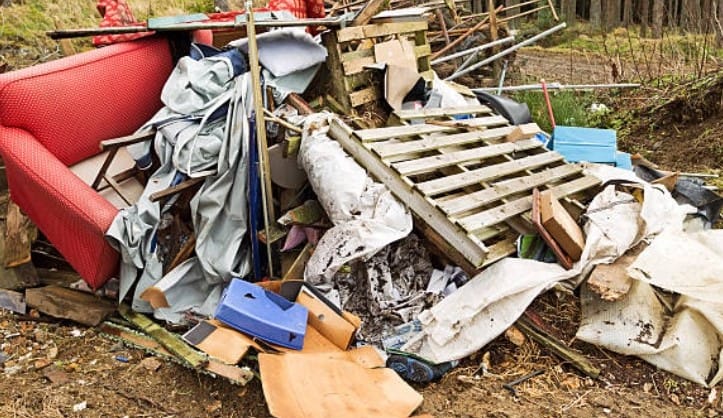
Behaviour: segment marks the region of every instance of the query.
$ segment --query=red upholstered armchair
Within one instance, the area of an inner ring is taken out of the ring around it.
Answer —
[[[133,133],[161,107],[160,92],[173,67],[169,43],[165,39],[153,38],[113,45],[24,69],[0,75],[0,153],[4,161],[12,198],[87,282],[94,288],[99,287],[118,270],[118,253],[104,240],[104,234],[119,209],[72,172],[69,167],[98,154],[100,141]]]

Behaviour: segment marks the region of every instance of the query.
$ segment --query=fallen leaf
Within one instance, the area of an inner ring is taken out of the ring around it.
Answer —
[[[505,332],[506,338],[515,345],[519,347],[525,344],[526,338],[518,328],[514,326],[510,326]]]
[[[646,393],[650,393],[650,392],[652,388],[652,384],[648,382],[643,384],[643,391]]]
[[[63,371],[58,369],[55,366],[44,370],[43,376],[49,380],[53,384],[62,385],[68,383],[70,379],[69,375]]]
[[[564,388],[568,390],[573,391],[578,390],[581,386],[581,384],[580,379],[575,376],[569,376],[562,380],[561,385]]]
[[[671,403],[672,401],[675,405],[680,406],[681,404],[679,397],[675,394],[671,394],[670,397]]]

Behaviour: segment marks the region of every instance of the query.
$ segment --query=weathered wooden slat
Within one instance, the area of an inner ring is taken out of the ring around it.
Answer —
[[[420,125],[386,127],[356,131],[354,134],[364,142],[370,142],[393,138],[401,138],[419,135],[441,132],[453,132],[459,128],[448,126],[442,126],[426,124],[418,124]]]
[[[409,141],[398,143],[375,143],[370,145],[371,149],[377,154],[384,159],[400,155],[409,154],[420,153],[438,149],[445,147],[464,145],[481,141],[503,138],[511,132],[514,127],[502,127],[479,131],[467,132],[439,137],[430,137],[419,140]]]
[[[376,100],[378,97],[378,92],[376,88],[372,87],[369,87],[362,90],[355,92],[349,94],[350,101],[352,107],[356,107],[369,102]]]
[[[482,228],[497,224],[517,215],[524,213],[532,208],[532,196],[530,195],[482,212],[458,220],[458,224],[468,231],[473,232]],[[554,196],[558,199],[568,195],[573,194],[594,186],[600,183],[599,179],[591,176],[585,176],[573,181],[556,186],[551,189]]]
[[[548,182],[554,181],[581,172],[582,168],[577,165],[562,165],[557,167],[527,176],[503,181],[495,184],[490,188],[458,197],[439,202],[438,206],[446,213],[451,216],[478,208],[491,203],[502,198],[538,187]]]
[[[344,74],[349,75],[355,74],[364,71],[364,67],[375,63],[374,50],[373,48],[367,48],[342,54],[341,58]],[[414,46],[414,54],[416,58],[426,57],[431,54],[431,47],[427,44]]]
[[[487,251],[485,247],[481,246],[465,234],[440,211],[430,205],[424,197],[417,193],[399,177],[397,173],[381,161],[352,135],[356,135],[350,128],[335,120],[331,122],[330,135],[341,144],[344,149],[351,155],[376,178],[387,186],[395,196],[403,202],[420,218],[452,247],[457,251],[473,266],[477,267],[481,266],[485,259]]]
[[[458,126],[473,127],[477,128],[482,127],[487,127],[505,125],[509,124],[508,120],[502,116],[498,115],[489,116],[455,121],[454,120],[454,124]]]
[[[394,34],[410,33],[420,31],[426,31],[428,27],[426,19],[421,21],[405,22],[376,24],[361,26],[354,26],[341,29],[337,31],[337,37],[339,42],[346,42],[354,40],[361,40],[366,38],[386,36]]]
[[[487,114],[491,113],[491,109],[487,106],[483,105],[472,105],[474,106],[469,106],[446,108],[439,108],[412,110],[414,109],[396,111],[397,116],[402,120],[409,120],[414,119],[451,116],[469,114]]]
[[[485,260],[483,267],[487,266],[499,260],[508,256],[516,253],[517,249],[515,239],[516,234],[513,234],[513,236],[507,236],[504,240],[494,244],[489,247],[489,251],[488,256]]]
[[[419,183],[417,187],[421,192],[428,196],[450,191],[474,184],[492,180],[517,172],[541,166],[563,160],[562,156],[555,152],[547,152],[545,153],[531,156],[491,166],[485,167],[454,175]]]
[[[529,139],[512,143],[508,142],[487,146],[425,157],[414,160],[399,162],[391,165],[402,175],[408,176],[436,170],[441,168],[473,161],[482,160],[508,153],[528,150],[541,147],[542,143],[535,139]]]

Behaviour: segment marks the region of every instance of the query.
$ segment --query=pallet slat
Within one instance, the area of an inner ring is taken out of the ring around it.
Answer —
[[[363,142],[369,142],[383,140],[393,138],[401,138],[440,132],[451,132],[458,129],[455,127],[424,124],[408,126],[399,126],[369,129],[359,131],[355,131],[355,135]]]
[[[478,183],[488,181],[521,171],[538,167],[548,164],[564,160],[560,154],[553,152],[546,152],[546,153],[530,156],[500,164],[485,167],[454,175],[428,181],[417,184],[417,188],[426,195],[430,196],[458,189]]]
[[[501,222],[530,210],[532,207],[532,196],[530,195],[482,212],[458,220],[458,224],[468,231],[472,232]],[[600,180],[591,176],[585,176],[551,188],[553,195],[558,199],[581,191],[599,184]]]
[[[448,135],[441,137],[430,137],[419,140],[407,141],[399,143],[374,143],[370,144],[371,149],[382,158],[385,159],[401,155],[426,152],[439,149],[445,147],[465,145],[481,141],[498,139],[506,136],[512,131],[513,127],[505,127],[501,128],[495,128],[482,131],[464,132],[464,133]]]
[[[513,152],[524,151],[542,147],[542,143],[535,139],[528,139],[515,142],[506,142],[498,144],[476,148],[452,152],[395,163],[391,165],[402,175],[408,176],[436,170],[441,168],[469,162],[477,160],[482,160]]]
[[[532,175],[503,181],[493,185],[488,189],[483,190],[469,194],[439,202],[438,206],[446,213],[451,216],[478,208],[491,203],[496,200],[541,186],[546,183],[557,180],[582,172],[582,167],[575,165],[562,165]]]
[[[395,34],[410,33],[427,30],[428,26],[426,19],[421,21],[405,22],[377,24],[349,27],[337,30],[338,42],[346,42],[354,40],[360,40],[368,38],[386,36]]]
[[[424,118],[435,118],[468,114],[487,114],[491,113],[491,109],[487,106],[483,105],[472,105],[474,106],[469,106],[446,108],[437,108],[413,110],[414,109],[395,111],[396,115],[402,120],[408,120]]]

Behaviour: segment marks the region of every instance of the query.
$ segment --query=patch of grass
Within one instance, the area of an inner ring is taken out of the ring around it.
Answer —
[[[584,127],[596,127],[600,125],[601,118],[590,112],[588,108],[591,104],[596,102],[594,94],[586,92],[562,91],[550,91],[550,99],[556,123],[560,125]],[[543,93],[540,91],[527,91],[523,92],[518,92],[511,96],[515,101],[526,103],[530,109],[533,121],[537,123],[541,128],[547,132],[551,132],[552,129]]]

